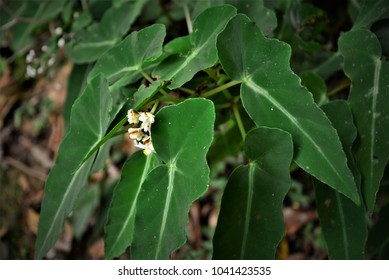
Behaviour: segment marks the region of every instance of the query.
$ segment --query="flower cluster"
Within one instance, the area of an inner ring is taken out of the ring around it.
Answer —
[[[28,52],[25,58],[26,65],[26,69],[25,78],[35,78],[39,75],[43,74],[51,67],[55,64],[57,55],[56,53],[58,49],[63,47],[65,44],[65,36],[61,27],[57,27],[52,33],[52,37],[44,44],[42,46],[40,50],[36,50],[32,49]]]
[[[136,126],[128,129],[129,137],[134,140],[135,147],[143,149],[145,154],[148,155],[155,151],[153,146],[151,142],[151,138],[150,133],[152,123],[154,123],[154,115],[149,112],[137,112],[131,109],[130,108],[127,115],[129,124],[135,125]]]

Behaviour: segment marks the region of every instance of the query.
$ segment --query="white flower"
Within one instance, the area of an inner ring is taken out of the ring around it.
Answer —
[[[139,142],[139,143],[135,141],[137,143],[134,143],[136,148],[137,147],[143,149],[146,156],[150,155],[150,154],[155,152],[154,148],[151,142],[151,137],[149,136],[145,136],[142,140],[142,142]]]
[[[61,35],[63,31],[61,27],[57,27],[54,32],[56,35]]]
[[[47,64],[49,65],[47,66],[51,66],[54,65],[55,61],[55,57],[53,56],[51,56],[50,59],[49,59]]]
[[[64,46],[65,44],[65,40],[62,36],[58,41],[57,44],[59,48],[60,46],[60,48]]]
[[[26,70],[26,77],[28,78],[32,78],[36,77],[37,72],[35,68],[34,69],[31,65],[27,65]]]
[[[140,141],[146,136],[143,132],[141,128],[129,128],[128,131],[130,138],[134,140]]]
[[[139,115],[140,117],[139,113],[138,113],[132,109],[129,109],[127,115],[129,124],[138,124],[139,122]]]
[[[142,122],[141,127],[145,132],[149,132],[151,128],[151,124],[154,123],[155,119],[153,114],[148,112],[141,112],[139,118],[140,121]]]
[[[35,52],[34,50],[30,50],[26,57],[26,63],[31,63],[35,57]]]
[[[47,45],[43,45],[41,48],[42,53],[43,52],[47,52],[48,50],[48,46]]]

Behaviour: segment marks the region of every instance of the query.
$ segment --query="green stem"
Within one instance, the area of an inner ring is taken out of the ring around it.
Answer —
[[[154,81],[146,72],[142,71],[140,71],[140,73],[148,82],[153,83]],[[166,96],[166,97],[170,95],[165,91],[165,90],[161,88],[159,91],[165,96]]]
[[[191,95],[195,95],[197,93],[193,90],[182,87],[180,87],[179,90],[183,92],[187,93]]]
[[[246,134],[246,132],[240,115],[239,110],[237,106],[237,103],[233,103],[232,108],[234,115],[235,118],[239,129],[242,136],[242,139],[245,140]]]
[[[150,112],[152,114],[154,114],[158,106],[160,101],[158,100],[160,99],[157,99],[154,104]]]
[[[201,97],[208,98],[218,93],[231,87],[240,83],[242,82],[238,81],[233,81],[235,80],[231,81],[230,82],[220,86],[202,94],[201,93]]]
[[[99,148],[115,135],[115,133],[128,121],[127,116],[125,116],[119,123],[115,125],[113,129],[100,140],[92,149],[83,160],[80,164],[79,167],[81,167]]]

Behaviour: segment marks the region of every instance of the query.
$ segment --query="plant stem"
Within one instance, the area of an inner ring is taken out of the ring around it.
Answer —
[[[235,80],[231,81],[230,82],[220,86],[202,94],[201,93],[201,97],[208,98],[222,91],[240,83],[242,82],[238,81],[233,81]]]
[[[237,103],[233,103],[232,108],[234,115],[235,118],[239,129],[242,136],[243,141],[244,140],[246,136],[246,132],[240,115],[239,110],[237,106]]]
[[[180,87],[179,90],[183,92],[187,93],[191,95],[195,95],[197,93],[193,90],[182,87]]]
[[[146,72],[142,71],[140,71],[140,73],[150,84],[154,82],[154,81]],[[165,96],[168,97],[169,95],[165,90],[161,88],[159,91]]]
[[[188,30],[188,32],[189,34],[193,32],[192,20],[191,18],[189,9],[188,4],[185,4],[184,6],[184,10],[186,22]]]
[[[154,104],[150,112],[150,113],[154,114],[158,106],[160,101],[158,100],[160,99],[157,99]]]
[[[343,83],[336,87],[325,95],[327,95],[327,97],[330,97],[338,93],[342,90],[350,86],[350,81],[348,80],[347,82]]]

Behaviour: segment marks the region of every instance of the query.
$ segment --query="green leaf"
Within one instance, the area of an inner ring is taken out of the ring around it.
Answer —
[[[165,26],[160,24],[155,24],[137,32],[133,32],[129,35],[120,43],[104,54],[96,63],[96,64],[89,74],[89,80],[98,74],[102,73],[106,76],[111,86],[118,88],[129,83],[133,83],[140,78],[145,64],[158,58],[162,53],[162,46],[166,33]]]
[[[96,23],[90,26],[85,30],[79,30],[74,33],[75,41],[67,45],[66,48],[67,55],[72,59],[78,63],[92,62],[96,60],[106,51],[113,47],[127,32],[140,13],[147,0],[137,0],[131,3],[127,3],[120,7],[112,7],[105,12],[103,17],[99,23]]]
[[[351,80],[352,83],[348,101],[350,105],[358,132],[358,137],[354,147],[357,164],[362,176],[362,189],[368,210],[372,211],[374,208],[376,196],[383,173],[389,157],[389,114],[388,110],[389,106],[389,63],[381,58],[381,50],[379,42],[375,35],[371,32],[367,30],[356,30],[342,34],[339,40],[339,47],[341,52],[345,59],[344,66],[344,71]]]
[[[382,255],[387,248],[389,244],[389,204],[388,204],[381,208],[378,214],[378,220],[376,224],[372,227],[369,233],[369,236],[366,247],[368,253],[375,255],[377,254]],[[380,259],[385,259],[384,257]]]
[[[329,256],[330,259],[364,259],[364,250],[367,237],[367,227],[366,212],[363,205],[357,206],[348,198],[318,181],[314,180],[317,208],[323,233],[327,244]],[[348,158],[348,164],[354,175],[354,178],[359,181],[360,177],[352,152],[352,146],[357,134],[357,130],[353,123],[353,118],[347,102],[339,100],[330,102],[322,107],[334,126],[337,130],[344,149]]]
[[[72,222],[74,234],[77,239],[81,240],[82,236],[86,230],[88,226],[88,222],[99,203],[100,190],[98,186],[94,186],[90,188],[85,188],[81,191],[77,200],[75,208],[73,212],[72,218]]]
[[[193,17],[195,18],[202,12],[208,8],[214,6],[218,6],[224,4],[228,4],[234,6],[237,10],[238,13],[242,13],[247,15],[250,19],[256,23],[263,33],[268,34],[272,32],[277,26],[277,20],[275,12],[273,10],[266,7],[263,0],[205,0],[199,0],[195,1],[189,1],[194,6]]]
[[[39,259],[44,257],[52,246],[54,245],[62,230],[64,221],[71,211],[75,201],[81,188],[86,182],[91,167],[93,162],[93,156],[86,160],[85,158],[99,140],[104,136],[109,125],[112,120],[110,114],[112,107],[112,98],[109,92],[106,80],[101,76],[96,76],[87,86],[85,91],[75,103],[72,109],[70,124],[70,130],[63,140],[60,146],[55,164],[52,169],[47,179],[45,189],[45,195],[42,205],[38,229],[38,233],[36,245],[35,257]]]
[[[213,7],[208,9],[196,18],[193,24],[193,32],[190,36],[191,44],[191,50],[187,53],[184,54],[180,53],[172,55],[163,60],[153,73],[153,76],[157,76],[164,80],[171,80],[171,84],[168,85],[168,88],[173,89],[180,87],[185,83],[191,80],[196,73],[212,66],[217,62],[216,37],[225,27],[229,19],[236,14],[236,10],[234,7],[227,5],[228,6]]]
[[[152,141],[157,154],[165,164],[157,167],[150,172],[142,186],[137,203],[137,216],[135,222],[135,231],[131,254],[134,259],[168,259],[171,252],[183,245],[186,239],[186,226],[188,222],[188,212],[192,203],[206,191],[209,179],[209,170],[206,160],[206,154],[212,142],[215,116],[214,107],[211,101],[203,99],[189,99],[179,104],[162,108],[156,115],[152,130]]]
[[[330,101],[329,100],[326,94],[327,94],[327,88],[325,82],[319,75],[314,72],[309,71],[305,71],[299,74],[301,80],[301,84],[307,88],[313,95],[314,100],[318,106],[320,106],[328,103]]]
[[[288,45],[277,40],[265,38],[259,29],[245,15],[238,15],[229,22],[224,31],[219,35],[217,45],[222,66],[229,76],[236,80],[242,80],[241,97],[245,109],[257,126],[265,126],[279,128],[288,132],[292,135],[295,146],[295,162],[307,172],[328,185],[344,194],[359,205],[360,201],[352,174],[348,168],[345,155],[338,136],[327,117],[315,104],[311,94],[300,83],[300,79],[290,69],[289,62],[291,51]]]
[[[105,259],[112,259],[121,255],[131,243],[133,238],[137,199],[142,185],[149,172],[155,167],[157,163],[155,155],[145,156],[141,150],[131,155],[123,167],[121,178],[114,191],[113,197],[108,214],[107,224],[105,226]]]
[[[261,127],[251,131],[247,136],[245,142],[245,153],[250,161],[248,165],[238,167],[231,176],[224,192],[216,230],[213,240],[213,259],[274,259],[277,247],[283,236],[285,229],[282,212],[283,201],[292,184],[290,177],[290,166],[293,155],[293,143],[290,134],[278,129]]]
[[[92,65],[90,64],[79,65],[75,64],[73,68],[68,80],[68,87],[65,104],[63,110],[63,115],[65,127],[65,131],[67,131],[69,127],[71,109],[75,101],[81,94],[84,90],[86,86],[88,74],[92,67]]]
[[[369,28],[375,22],[381,19],[389,18],[389,2],[386,0],[364,0],[360,9],[357,17],[354,23],[352,30],[355,30],[361,28]]]

